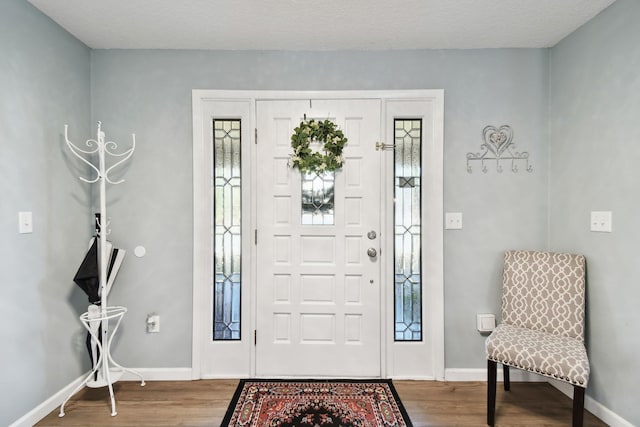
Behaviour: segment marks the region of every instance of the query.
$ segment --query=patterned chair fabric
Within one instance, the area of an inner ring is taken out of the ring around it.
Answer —
[[[506,251],[504,262],[502,309],[502,322],[486,340],[486,353],[489,360],[567,382],[586,388],[589,376],[589,364],[584,344],[585,260],[582,255],[528,251]]]

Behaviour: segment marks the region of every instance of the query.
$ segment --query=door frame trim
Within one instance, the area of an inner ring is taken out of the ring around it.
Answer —
[[[386,114],[386,101],[425,100],[433,104],[433,150],[431,154],[435,160],[430,176],[440,178],[439,183],[433,188],[434,220],[425,226],[432,227],[429,234],[432,239],[429,246],[440,249],[431,253],[430,264],[435,266],[431,272],[434,282],[430,286],[434,312],[428,317],[433,323],[432,358],[434,377],[429,379],[444,380],[444,295],[443,198],[444,160],[443,156],[444,140],[444,90],[322,91],[201,90],[196,88],[192,93],[193,139],[193,271],[192,293],[193,297],[192,352],[192,379],[204,378],[201,371],[202,353],[209,325],[208,308],[204,309],[212,277],[210,259],[211,242],[210,238],[211,226],[205,214],[210,208],[210,164],[207,158],[209,137],[203,130],[210,117],[204,117],[207,104],[214,102],[246,102],[250,109],[249,129],[256,127],[256,102],[260,100],[365,99],[382,99],[382,121]],[[242,310],[249,309],[250,325],[244,325],[243,330],[254,331],[256,324],[256,302],[254,297],[256,290],[255,267],[256,246],[252,244],[250,253],[244,256],[251,261],[248,269],[249,293],[249,306]],[[253,191],[257,177],[255,173],[255,144],[253,131],[249,133],[251,165],[247,175],[248,191]],[[388,344],[388,332],[381,341],[382,377],[390,377],[385,361],[390,350]],[[247,376],[255,377],[255,346],[250,345],[250,365],[247,370]],[[256,227],[255,196],[251,192],[250,231]],[[214,376],[219,378],[230,377],[225,374]],[[389,314],[385,312],[383,317],[385,322]],[[199,283],[208,285],[195,286]]]

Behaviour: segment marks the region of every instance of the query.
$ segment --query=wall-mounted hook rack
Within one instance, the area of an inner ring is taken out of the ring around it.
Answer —
[[[486,161],[496,161],[496,169],[499,173],[503,172],[503,167],[501,163],[504,160],[511,161],[511,171],[515,173],[519,171],[517,162],[522,160],[525,164],[525,170],[532,173],[533,169],[529,162],[529,153],[514,151],[515,147],[513,141],[513,131],[511,127],[507,125],[503,125],[498,128],[490,125],[485,127],[482,132],[482,143],[480,147],[483,151],[478,153],[468,152],[466,156],[467,158],[467,172],[472,173],[471,161],[481,161],[481,169],[483,173],[488,172]]]

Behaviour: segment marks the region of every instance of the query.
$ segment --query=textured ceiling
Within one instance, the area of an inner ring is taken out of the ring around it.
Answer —
[[[91,48],[155,49],[302,50],[452,49],[459,48],[550,47],[598,14],[615,0],[322,0],[36,0],[28,1]]]

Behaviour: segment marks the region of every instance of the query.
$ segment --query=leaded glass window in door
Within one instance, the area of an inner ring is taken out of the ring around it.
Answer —
[[[213,249],[214,255],[213,340],[239,340],[241,329],[241,230],[241,193],[242,189],[241,170],[241,120],[221,120],[213,119],[213,166],[214,188],[214,230]]]
[[[301,189],[302,187],[301,200],[302,204],[301,209],[302,214],[301,223],[304,225],[334,225],[334,216],[335,172],[314,173],[301,173]]]
[[[394,194],[395,198],[394,217],[394,265],[394,295],[395,341],[422,341],[422,290],[421,257],[421,160],[422,122],[416,119],[395,119],[394,124],[395,139],[394,162]]]

